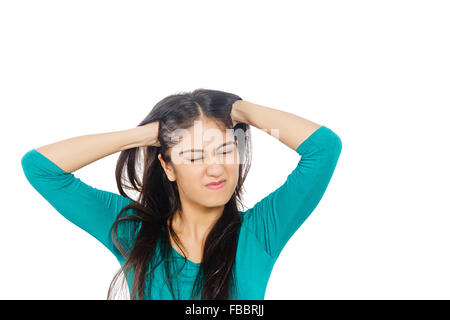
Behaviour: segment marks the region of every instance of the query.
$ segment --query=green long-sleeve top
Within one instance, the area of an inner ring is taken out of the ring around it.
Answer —
[[[328,128],[322,125],[299,145],[296,151],[301,157],[297,165],[281,186],[263,198],[251,208],[243,212],[239,211],[242,216],[242,223],[239,235],[235,263],[236,295],[230,299],[264,299],[266,287],[275,262],[287,242],[317,206],[327,187],[335,169],[342,147],[341,138]],[[115,255],[121,266],[126,260],[114,245],[110,236],[111,227],[121,209],[133,200],[122,195],[95,188],[82,181],[72,173],[67,173],[35,149],[31,149],[22,158],[21,162],[24,173],[30,184],[64,217],[93,236]],[[175,277],[181,294],[181,299],[189,299],[200,264],[186,259],[172,247],[172,253],[175,261],[183,270]],[[163,264],[159,264],[152,279],[151,294],[143,299],[160,299],[169,300],[173,298],[164,280]],[[127,279],[130,289],[132,283]]]

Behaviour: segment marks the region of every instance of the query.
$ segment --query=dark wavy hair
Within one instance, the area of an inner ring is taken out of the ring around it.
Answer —
[[[234,294],[235,285],[234,264],[241,222],[238,206],[244,207],[241,197],[244,181],[250,168],[251,156],[251,144],[250,125],[238,122],[234,127],[230,114],[232,105],[236,100],[241,100],[240,96],[217,90],[197,89],[191,92],[182,92],[168,96],[157,103],[151,111],[138,126],[144,125],[155,121],[159,122],[158,140],[161,146],[150,146],[131,148],[120,152],[116,167],[116,181],[120,194],[131,199],[123,190],[128,189],[135,191],[139,194],[137,201],[133,200],[121,210],[111,229],[112,242],[126,260],[114,277],[108,290],[108,299],[112,299],[120,275],[124,276],[132,287],[131,299],[142,299],[150,295],[152,274],[159,263],[164,262],[165,279],[173,298],[177,299],[173,290],[170,255],[173,254],[168,233],[180,247],[181,242],[172,228],[172,220],[174,215],[181,207],[177,184],[168,179],[157,157],[160,152],[163,159],[168,164],[171,160],[168,149],[176,144],[170,136],[175,129],[187,129],[194,125],[194,121],[205,117],[214,121],[222,129],[233,128],[235,136],[240,129],[242,141],[238,141],[239,163],[239,175],[235,191],[224,207],[224,211],[207,236],[201,261],[190,299],[198,299],[201,291],[201,300],[229,300]],[[156,262],[155,250],[160,243],[160,260]],[[132,213],[125,214],[131,208]]]

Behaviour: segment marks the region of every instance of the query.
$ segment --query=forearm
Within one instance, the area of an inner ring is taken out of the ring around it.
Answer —
[[[142,127],[112,132],[86,135],[71,138],[36,148],[36,150],[56,164],[63,170],[68,173],[73,172],[95,161],[112,154],[130,148],[139,146],[142,140]]]
[[[256,104],[243,100],[237,100],[232,107],[232,116],[234,120],[249,124],[270,134],[295,151],[300,144],[304,141],[316,130],[321,127],[321,125],[296,115],[279,110]]]

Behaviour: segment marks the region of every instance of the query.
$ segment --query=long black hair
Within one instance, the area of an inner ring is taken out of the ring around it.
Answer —
[[[179,299],[174,292],[171,278],[172,270],[170,255],[173,254],[168,234],[179,245],[179,239],[172,228],[172,220],[175,214],[181,207],[177,184],[168,179],[157,157],[160,152],[164,162],[170,163],[171,159],[168,149],[177,144],[170,138],[173,130],[190,128],[201,116],[214,120],[222,129],[233,128],[235,133],[240,130],[244,141],[238,141],[239,163],[239,174],[236,188],[229,201],[225,204],[223,213],[208,234],[205,243],[202,259],[190,299],[198,298],[207,300],[230,299],[234,294],[235,284],[234,265],[241,220],[238,210],[238,205],[243,206],[241,195],[244,181],[250,168],[251,156],[250,126],[241,122],[234,126],[230,115],[233,102],[242,98],[234,94],[216,90],[197,89],[191,92],[178,93],[168,96],[157,103],[151,111],[138,126],[144,125],[155,121],[159,122],[158,140],[161,146],[150,146],[131,148],[120,152],[116,167],[116,181],[120,194],[130,199],[123,188],[136,191],[140,196],[121,210],[111,229],[111,235],[114,245],[126,259],[120,270],[115,274],[108,291],[108,299],[112,298],[114,288],[120,275],[128,279],[133,273],[131,299],[142,299],[149,294],[151,279],[156,267],[163,261],[167,284],[174,299]],[[159,242],[161,248],[159,261],[157,261],[155,251]],[[125,215],[130,208],[133,213]]]

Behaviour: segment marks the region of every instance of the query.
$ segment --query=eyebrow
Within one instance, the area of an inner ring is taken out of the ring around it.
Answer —
[[[190,152],[203,152],[203,149],[191,149],[189,150],[185,150],[180,152],[179,155],[182,155],[183,153]],[[216,148],[216,150],[220,149],[220,148],[230,144],[234,144],[236,142],[234,141],[228,141],[221,145]]]

